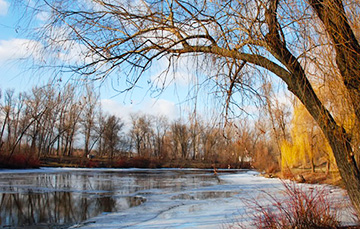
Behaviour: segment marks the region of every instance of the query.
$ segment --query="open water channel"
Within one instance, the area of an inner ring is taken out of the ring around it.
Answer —
[[[228,170],[220,171],[217,176],[210,170],[184,169],[85,169],[58,168],[44,168],[36,170],[0,170],[0,228],[66,228],[70,227],[87,228],[220,228],[229,227],[240,218],[249,215],[249,211],[240,200],[245,199],[260,199],[264,192],[269,193],[279,193],[283,184],[278,179],[267,179],[257,176],[256,171],[236,170]],[[338,199],[343,199],[343,192],[334,188],[330,188]]]

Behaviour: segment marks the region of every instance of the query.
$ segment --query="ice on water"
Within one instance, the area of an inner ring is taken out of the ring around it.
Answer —
[[[245,171],[234,174],[220,174],[219,177],[221,183],[208,186],[190,189],[183,191],[169,192],[147,191],[147,193],[138,192],[148,200],[139,206],[134,207],[122,212],[103,215],[90,219],[80,225],[72,226],[76,228],[135,228],[133,229],[179,228],[183,229],[190,228],[204,228],[208,229],[221,228],[231,228],[235,227],[248,228],[254,227],[252,224],[252,215],[254,210],[249,210],[248,203],[251,199],[261,200],[265,204],[269,201],[266,194],[273,194],[281,197],[283,189],[283,183],[278,179],[269,179],[259,176],[257,172],[253,171]],[[333,199],[344,199],[344,191],[340,189],[329,186],[324,186],[332,192]],[[303,184],[304,189],[311,189],[315,187],[325,185],[311,185]],[[351,223],[351,218],[344,215],[342,220],[347,223]],[[203,195],[201,194],[210,194],[210,196]]]
[[[249,208],[249,201],[256,200],[265,204],[271,204],[266,194],[270,194],[282,198],[283,182],[278,179],[270,179],[261,177],[256,171],[248,170],[229,171],[225,170],[215,175],[210,170],[184,169],[85,169],[61,168],[43,168],[31,170],[0,170],[0,193],[21,193],[30,189],[34,193],[69,192],[73,203],[81,199],[88,203],[90,208],[94,209],[99,208],[98,204],[108,202],[111,208],[104,207],[99,211],[94,210],[84,219],[74,218],[74,223],[65,226],[75,228],[132,228],[139,229],[144,228],[148,229],[161,228],[231,228],[235,227],[252,228],[252,215],[254,210]],[[321,186],[328,190],[333,200],[337,200],[344,205],[344,213],[349,202],[343,190],[330,186],[301,184],[304,189],[311,189]],[[344,224],[351,224],[351,217],[344,214],[341,217]],[[74,209],[81,209],[78,205],[74,204]]]

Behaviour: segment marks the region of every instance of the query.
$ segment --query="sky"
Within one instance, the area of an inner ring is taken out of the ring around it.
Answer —
[[[167,88],[160,94],[149,89],[149,81],[154,83],[161,72],[166,68],[168,64],[166,60],[160,60],[143,76],[134,89],[125,93],[119,93],[119,90],[124,89],[124,80],[115,76],[110,76],[104,81],[94,81],[95,88],[100,94],[101,105],[104,111],[122,118],[126,123],[130,123],[130,114],[135,113],[143,113],[153,115],[166,115],[170,121],[175,120],[180,118],[186,120],[193,111],[196,104],[196,110],[202,119],[207,120],[213,120],[215,116],[218,118],[223,110],[226,97],[216,99],[209,93],[211,85],[199,84],[201,89],[197,91],[197,83],[204,77],[193,71],[196,67],[190,58],[185,57],[180,60],[179,67],[170,74],[170,78],[164,79],[160,78],[160,82],[166,81]],[[45,85],[50,79],[54,79],[54,74],[55,70],[41,71],[36,67],[33,66],[31,60],[39,60],[45,63],[44,57],[39,54],[35,54],[31,51],[37,47],[41,47],[41,43],[28,36],[33,32],[31,28],[26,26],[24,22],[26,18],[23,13],[22,9],[18,6],[14,6],[13,0],[0,0],[0,89],[3,91],[7,89],[14,89],[16,93],[30,91],[32,87]],[[44,23],[47,18],[45,14],[38,14],[32,19],[39,24]],[[242,108],[249,113],[258,113],[259,109],[252,105]],[[71,78],[70,74],[63,74],[65,79]],[[286,99],[286,96],[280,95],[280,100]],[[199,93],[192,94],[188,94],[194,91]],[[77,83],[81,82],[77,79]]]
[[[100,91],[102,108],[107,112],[118,116],[128,121],[131,113],[141,112],[154,115],[165,115],[172,120],[188,116],[186,111],[189,111],[191,106],[187,101],[187,92],[190,86],[190,82],[192,78],[189,74],[181,71],[174,74],[174,79],[163,93],[159,95],[152,93],[146,83],[146,79],[154,80],[160,70],[153,68],[139,83],[134,90],[126,93],[119,93],[116,89],[123,89],[122,83],[116,78],[110,78],[103,82],[95,82],[95,88]],[[16,93],[28,91],[36,85],[40,86],[46,84],[53,73],[49,71],[45,73],[32,68],[30,61],[20,61],[27,58],[41,59],[42,57],[31,54],[31,51],[39,42],[28,38],[26,29],[21,20],[22,15],[19,9],[12,5],[12,0],[0,0],[0,89],[3,91],[7,89],[14,89]],[[36,15],[35,20],[41,21],[47,19],[42,15]]]

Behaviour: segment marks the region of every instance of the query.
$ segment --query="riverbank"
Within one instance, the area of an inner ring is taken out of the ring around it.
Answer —
[[[261,175],[267,178],[271,178],[288,179],[294,181],[298,183],[317,184],[326,184],[336,186],[344,189],[345,187],[340,175],[338,171],[332,171],[328,173],[325,172],[320,170],[313,172],[309,169],[292,169],[291,172],[283,173],[284,172],[279,172],[268,174],[263,174]]]
[[[188,168],[211,169],[215,169],[219,168],[224,169],[250,169],[251,167],[249,162],[236,163],[220,162],[211,162],[199,160],[169,159],[162,159],[143,157],[134,157],[124,158],[126,157],[112,159],[106,158],[97,157],[91,158],[64,156],[49,156],[40,158],[40,167],[56,167],[95,168],[162,168]]]
[[[117,158],[111,159],[103,157],[96,157],[90,158],[75,156],[50,156],[42,157],[39,159],[31,158],[27,158],[21,155],[16,155],[9,160],[0,159],[0,168],[17,169],[48,167],[90,168],[171,168],[188,168],[211,169],[254,169],[249,162],[235,163],[217,162],[211,162],[203,161],[198,159],[194,160],[172,159],[162,159],[142,157]],[[263,173],[262,175],[267,178],[272,178],[289,179],[299,183],[318,184],[327,184],[337,186],[344,188],[343,182],[338,172],[336,171],[330,171],[328,174],[324,169],[318,168],[315,173],[310,170],[312,169],[292,169],[285,172]],[[10,164],[5,164],[6,161]]]
[[[0,168],[17,169],[48,167],[90,168],[171,168],[187,168],[210,169],[254,169],[249,162],[236,163],[238,164],[223,162],[211,162],[203,161],[198,159],[194,160],[172,159],[162,159],[142,157],[117,158],[111,159],[103,157],[96,157],[90,158],[75,156],[50,156],[42,157],[39,159],[25,157],[21,155],[14,155],[14,157],[9,159],[0,159]],[[272,178],[289,179],[299,183],[318,184],[328,184],[344,188],[343,182],[338,172],[336,171],[331,171],[327,174],[325,169],[318,168],[315,173],[310,170],[312,169],[292,169],[285,172],[263,173],[262,175],[267,178]],[[4,163],[8,161],[8,165]]]

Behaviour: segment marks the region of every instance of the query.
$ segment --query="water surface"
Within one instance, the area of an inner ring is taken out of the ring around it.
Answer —
[[[221,191],[190,191],[216,185],[222,182],[209,170],[179,170],[172,169],[150,170],[137,170],[133,169],[127,170],[91,169],[44,169],[40,170],[32,170],[0,171],[0,228],[66,228],[85,221],[92,217],[125,210],[142,204],[152,197],[158,195],[171,194],[171,200],[201,200],[233,196],[237,192]],[[226,171],[227,175],[236,171]]]

